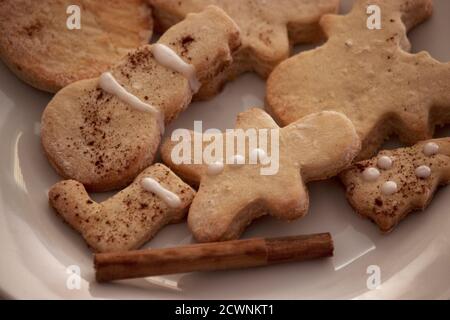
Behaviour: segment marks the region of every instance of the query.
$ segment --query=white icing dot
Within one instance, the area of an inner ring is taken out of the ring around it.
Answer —
[[[262,164],[266,164],[267,162],[267,156],[266,152],[262,149],[258,148],[254,149],[253,149],[250,154],[250,158],[251,164],[258,164],[259,162]]]
[[[387,170],[392,168],[393,162],[391,158],[387,156],[383,156],[379,158],[377,162],[377,166],[381,169]]]
[[[425,179],[430,177],[431,175],[431,171],[430,167],[423,165],[416,168],[415,172],[418,178]]]
[[[423,153],[427,156],[432,156],[438,153],[439,149],[439,145],[433,142],[426,143],[423,149]]]
[[[363,175],[364,180],[371,182],[376,181],[380,176],[380,172],[377,168],[371,167],[364,170]]]
[[[245,165],[245,160],[246,160],[244,156],[240,155],[235,155],[230,157],[228,163],[233,167],[240,167],[244,165]]]
[[[218,175],[223,172],[224,168],[224,165],[222,161],[217,161],[209,165],[207,170],[207,174],[211,176],[215,176]]]
[[[397,192],[398,191],[398,187],[396,182],[392,181],[386,181],[381,187],[381,192],[385,195],[391,195]]]

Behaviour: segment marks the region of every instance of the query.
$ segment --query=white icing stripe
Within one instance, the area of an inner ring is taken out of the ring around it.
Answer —
[[[191,89],[195,94],[200,90],[201,84],[197,78],[196,73],[195,67],[192,65],[187,63],[182,59],[170,48],[163,44],[154,44],[152,47],[152,52],[156,61],[163,66],[169,69],[177,72],[183,75],[188,79]]]
[[[99,86],[105,91],[110,94],[114,95],[122,101],[127,104],[140,111],[149,112],[159,115],[160,112],[153,106],[149,104],[143,102],[137,97],[130,93],[123,87],[119,84],[110,72],[104,72],[100,77]]]
[[[177,208],[181,207],[182,203],[182,202],[179,196],[161,186],[161,184],[155,180],[151,178],[144,178],[141,182],[142,187],[147,191],[150,192],[154,193],[166,203],[169,207],[173,208]]]

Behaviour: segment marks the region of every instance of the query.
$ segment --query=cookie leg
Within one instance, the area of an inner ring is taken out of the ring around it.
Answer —
[[[268,213],[264,208],[263,204],[256,200],[248,203],[247,202],[235,201],[235,196],[231,193],[223,193],[218,196],[209,192],[205,192],[196,197],[193,202],[188,217],[188,224],[191,231],[197,241],[202,242],[209,242],[224,241],[238,239],[249,224],[254,220]]]
[[[281,62],[288,58],[290,53],[290,46],[287,29],[285,25],[268,25],[260,27],[267,30],[265,31],[255,30],[255,32],[249,35],[248,44],[249,42],[248,52],[240,52],[246,59],[248,64],[253,67],[252,69],[265,78],[269,76],[270,72]]]

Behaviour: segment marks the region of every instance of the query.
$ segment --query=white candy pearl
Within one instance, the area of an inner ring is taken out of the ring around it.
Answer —
[[[218,175],[223,172],[224,168],[224,165],[222,161],[217,161],[209,165],[207,170],[207,174],[211,176],[215,176]]]
[[[266,164],[267,160],[267,155],[265,151],[263,149],[257,148],[258,149],[253,149],[250,154],[250,157],[252,164],[256,164],[260,163],[262,164]]]
[[[394,194],[398,191],[398,187],[396,182],[392,181],[388,181],[384,183],[381,188],[381,192],[385,195],[390,195]]]
[[[422,179],[426,179],[430,177],[431,175],[431,171],[430,167],[423,165],[417,168],[416,168],[415,172],[417,176],[418,177]]]
[[[391,158],[387,156],[383,156],[379,158],[377,162],[377,166],[381,169],[387,170],[392,168],[393,162]]]
[[[233,167],[240,167],[244,165],[246,160],[244,156],[240,155],[235,155],[231,157],[230,156],[228,163]]]
[[[371,167],[364,170],[363,175],[364,180],[370,182],[376,181],[380,176],[380,172],[377,168]]]
[[[425,145],[423,148],[423,153],[427,156],[432,156],[438,153],[439,149],[439,145],[433,142],[430,142],[426,144]]]

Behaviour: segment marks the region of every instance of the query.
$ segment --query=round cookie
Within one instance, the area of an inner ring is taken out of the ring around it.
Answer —
[[[99,1],[91,0],[6,0],[0,2],[0,29],[2,33],[0,40],[0,57],[19,78],[36,88],[50,92],[56,92],[69,84],[82,79],[94,78],[107,69],[129,51],[149,42],[152,33],[153,23],[150,8],[144,0],[130,0],[126,1],[114,0]],[[71,16],[66,11],[70,5],[78,5],[80,9],[81,29],[68,30],[67,19]]]

